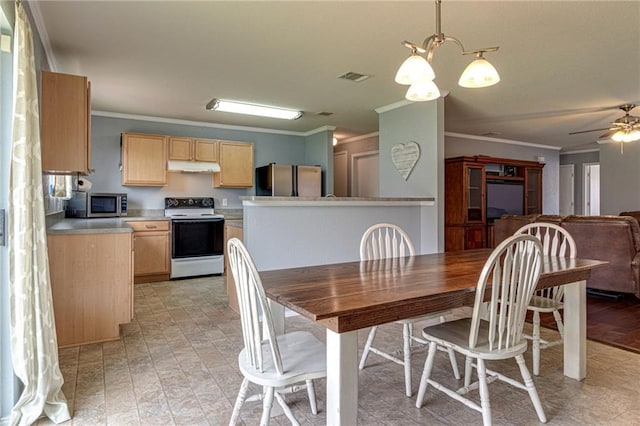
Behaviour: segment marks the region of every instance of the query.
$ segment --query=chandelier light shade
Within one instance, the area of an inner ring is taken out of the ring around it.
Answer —
[[[428,101],[436,99],[440,97],[440,92],[436,84],[432,81],[421,81],[410,86],[405,96],[406,99],[412,101]]]
[[[426,59],[421,56],[414,50],[410,56],[402,64],[398,70],[395,77],[395,82],[404,85],[411,85],[423,81],[431,81],[435,79],[435,74],[431,66]]]
[[[214,98],[206,106],[207,110],[226,112],[259,116],[271,118],[294,120],[299,118],[303,115],[302,111],[287,109],[283,108],[252,104]]]
[[[461,87],[470,88],[477,88],[488,87],[497,84],[500,80],[499,74],[493,65],[486,60],[482,55],[482,51],[478,55],[477,59],[468,65],[462,74],[458,82]]]
[[[491,86],[499,82],[500,78],[498,72],[483,55],[484,53],[497,51],[500,47],[490,47],[466,52],[463,45],[456,37],[446,36],[441,30],[441,0],[436,0],[436,33],[426,38],[421,47],[409,41],[403,41],[403,45],[411,49],[411,55],[402,64],[395,76],[395,83],[411,86],[405,95],[406,99],[416,101],[425,101],[435,99],[441,95],[434,81],[435,77],[431,64],[435,49],[447,41],[452,41],[460,47],[463,55],[476,54],[477,58],[465,69],[460,78],[458,84],[466,88],[479,88]]]

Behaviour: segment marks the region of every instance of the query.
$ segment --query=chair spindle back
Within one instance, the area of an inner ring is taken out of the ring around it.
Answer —
[[[372,226],[366,230],[362,237],[360,247],[360,260],[373,260],[387,258],[395,258],[415,255],[415,251],[412,243],[408,235],[402,228],[397,225],[388,223],[380,223]]]
[[[537,238],[529,235],[514,235],[501,243],[490,255],[480,275],[476,291],[472,323],[469,338],[469,346],[474,349],[478,343],[478,332],[485,309],[488,314],[489,338],[489,350],[497,351],[509,348],[521,342],[528,304],[535,290],[541,270],[542,260],[542,244]],[[489,291],[489,300],[485,302],[485,290]],[[487,289],[489,283],[491,288]]]
[[[263,372],[263,354],[262,347],[263,337],[268,339],[274,365],[278,374],[283,375],[282,361],[277,342],[270,309],[261,281],[253,260],[242,242],[236,238],[231,238],[228,242],[227,247],[229,263],[235,284],[240,312],[244,343],[248,360],[251,366],[259,372]],[[262,322],[260,317],[262,313]]]
[[[543,254],[547,256],[553,256],[575,258],[577,254],[576,244],[573,238],[567,230],[553,223],[537,222],[525,225],[517,230],[514,235],[521,234],[528,234],[536,237],[541,241],[543,248]],[[556,302],[561,303],[563,296],[563,286],[557,286],[539,290],[535,293],[539,296],[552,299]]]

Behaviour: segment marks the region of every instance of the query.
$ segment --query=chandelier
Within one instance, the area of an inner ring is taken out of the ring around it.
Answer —
[[[468,65],[462,74],[458,82],[460,86],[468,88],[478,88],[491,86],[499,82],[500,78],[496,70],[484,57],[484,53],[497,51],[500,47],[492,47],[469,51],[465,51],[463,44],[455,37],[445,35],[441,30],[441,0],[436,0],[436,33],[426,38],[421,46],[405,40],[401,43],[412,51],[410,55],[402,64],[395,75],[395,83],[410,86],[405,96],[410,101],[428,101],[440,97],[440,92],[434,81],[435,74],[431,65],[435,49],[447,41],[454,41],[462,51],[462,55],[476,55],[476,59]]]

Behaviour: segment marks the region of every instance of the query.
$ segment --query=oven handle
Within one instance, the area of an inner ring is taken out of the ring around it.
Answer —
[[[193,223],[212,222],[224,222],[224,218],[209,218],[207,219],[171,219],[172,224],[173,223]]]

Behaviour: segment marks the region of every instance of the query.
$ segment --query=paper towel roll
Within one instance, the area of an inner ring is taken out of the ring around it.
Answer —
[[[88,179],[82,178],[78,178],[77,185],[77,189],[78,191],[87,192],[91,189],[92,185],[92,184]]]

